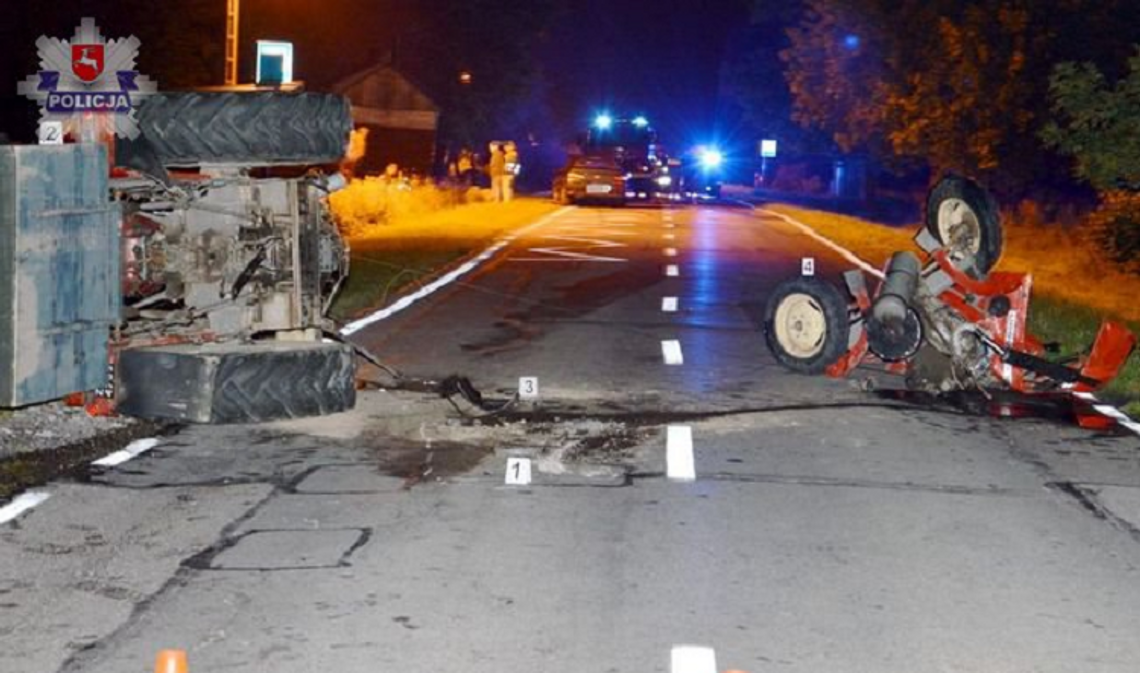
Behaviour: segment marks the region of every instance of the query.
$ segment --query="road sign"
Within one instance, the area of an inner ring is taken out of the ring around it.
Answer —
[[[258,85],[278,85],[291,83],[293,79],[293,69],[294,51],[293,44],[289,42],[257,40],[256,81]]]

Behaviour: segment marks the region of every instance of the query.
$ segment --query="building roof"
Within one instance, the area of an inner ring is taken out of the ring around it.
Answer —
[[[347,76],[332,86],[333,91],[347,96],[356,107],[388,111],[438,113],[440,109],[435,102],[406,76],[399,72],[389,62],[383,62]]]

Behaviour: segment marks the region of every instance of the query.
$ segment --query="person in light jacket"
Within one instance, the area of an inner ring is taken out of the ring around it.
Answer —
[[[504,156],[506,169],[506,173],[504,181],[504,201],[510,201],[513,199],[515,182],[520,171],[519,154],[516,144],[512,141],[508,141],[504,147]]]
[[[490,157],[488,165],[488,171],[491,182],[492,200],[496,202],[503,202],[505,199],[505,186],[507,173],[506,166],[506,158],[502,147],[498,142],[494,142],[489,145],[490,153]]]

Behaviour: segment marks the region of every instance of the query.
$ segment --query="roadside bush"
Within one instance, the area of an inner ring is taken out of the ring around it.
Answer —
[[[1140,193],[1129,191],[1114,191],[1103,193],[1099,206],[1089,219],[1089,226],[1097,241],[1112,260],[1127,270],[1134,273],[1140,272]]]
[[[462,191],[437,186],[430,182],[416,182],[400,179],[390,179],[383,176],[371,177],[352,180],[347,187],[331,195],[330,203],[333,214],[343,233],[350,238],[366,235],[369,230],[405,219],[449,208],[473,200],[479,200],[478,190]]]
[[[776,174],[772,182],[772,188],[778,191],[807,195],[819,195],[825,193],[826,186],[821,178],[816,175],[809,174],[809,167],[804,164],[788,164],[777,167]]]

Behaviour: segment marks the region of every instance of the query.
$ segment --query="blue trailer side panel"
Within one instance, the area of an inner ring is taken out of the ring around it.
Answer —
[[[58,399],[70,393],[103,388],[107,382],[110,328],[119,321],[121,300],[119,273],[119,207],[109,200],[107,154],[102,145],[62,145],[54,146],[0,146],[0,407],[15,407]]]

